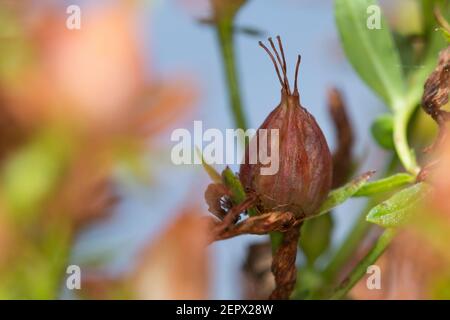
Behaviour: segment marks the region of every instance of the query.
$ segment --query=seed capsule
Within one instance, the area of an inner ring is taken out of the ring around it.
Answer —
[[[263,43],[259,43],[266,51],[272,60],[282,87],[281,92],[281,102],[269,115],[257,131],[264,130],[279,129],[279,135],[278,147],[279,153],[279,170],[273,175],[261,175],[261,170],[265,165],[259,161],[255,164],[249,163],[249,146],[246,147],[246,154],[244,163],[240,167],[240,179],[247,191],[255,192],[258,196],[260,201],[260,208],[261,212],[278,211],[290,211],[299,219],[314,215],[330,190],[332,178],[332,158],[326,141],[322,131],[313,117],[300,103],[297,81],[298,73],[301,57],[298,57],[295,73],[294,91],[291,93],[287,77],[285,57],[280,37],[277,38],[282,60],[271,38],[268,38],[277,59]],[[267,150],[270,155],[272,144],[269,136],[267,143]],[[253,139],[259,139],[257,134]],[[282,69],[282,78],[279,67]],[[258,144],[258,149],[262,148]]]

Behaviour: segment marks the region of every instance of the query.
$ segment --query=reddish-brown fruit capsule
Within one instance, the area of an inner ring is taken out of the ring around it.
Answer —
[[[275,47],[273,41],[269,38],[270,43],[275,53],[277,61],[266,46],[260,42],[261,46],[266,50],[273,62],[282,87],[281,94],[281,102],[269,115],[258,130],[265,129],[279,129],[279,170],[273,175],[261,175],[261,168],[266,166],[259,161],[255,164],[249,164],[249,148],[247,145],[245,161],[240,168],[240,179],[245,188],[249,191],[255,192],[258,196],[260,201],[261,211],[265,212],[272,211],[290,211],[299,219],[314,215],[330,190],[332,178],[332,158],[326,141],[322,131],[313,117],[300,103],[297,81],[298,71],[301,59],[299,55],[296,67],[294,89],[291,93],[286,73],[286,64],[281,39],[277,37],[282,59]],[[272,153],[269,133],[267,145],[268,155]],[[253,139],[259,139],[257,134]],[[277,64],[278,60],[282,73]]]

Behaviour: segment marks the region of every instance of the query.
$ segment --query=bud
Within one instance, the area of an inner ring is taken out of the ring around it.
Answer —
[[[246,149],[245,161],[240,168],[240,180],[248,192],[255,192],[260,200],[259,208],[262,212],[277,211],[288,211],[293,213],[298,220],[314,215],[331,188],[332,176],[332,159],[327,143],[321,130],[314,118],[306,109],[301,107],[297,85],[297,79],[301,56],[298,57],[295,73],[295,82],[293,94],[291,93],[286,73],[286,62],[280,37],[277,37],[281,58],[271,38],[268,38],[277,59],[279,66],[270,50],[260,42],[260,46],[264,48],[269,55],[274,65],[282,87],[281,94],[281,102],[269,115],[258,130],[265,129],[269,130],[274,129],[279,129],[279,171],[272,175],[261,175],[261,168],[265,166],[260,162],[253,164],[249,163],[249,146]],[[267,146],[267,154],[271,154],[271,141],[268,137]],[[258,145],[258,150],[266,146]],[[282,71],[283,79],[280,72],[279,65]],[[253,139],[259,139],[257,134]]]

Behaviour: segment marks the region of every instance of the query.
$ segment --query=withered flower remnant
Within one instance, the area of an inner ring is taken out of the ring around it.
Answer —
[[[245,158],[240,168],[239,179],[245,190],[245,200],[229,207],[229,203],[223,201],[232,193],[217,184],[210,185],[205,195],[210,209],[220,221],[214,222],[213,240],[220,240],[243,234],[264,234],[276,231],[283,232],[283,238],[273,257],[272,268],[276,286],[269,299],[288,299],[294,288],[297,272],[295,264],[298,240],[300,236],[300,227],[304,219],[314,216],[330,190],[332,181],[332,158],[325,138],[314,118],[300,103],[297,81],[300,62],[300,55],[297,61],[294,88],[292,92],[288,81],[286,62],[280,37],[278,37],[279,53],[270,37],[269,41],[276,57],[270,51],[261,41],[260,44],[269,55],[275,67],[281,86],[281,102],[270,114],[258,130],[278,130],[277,141],[262,139],[257,133],[246,149]],[[266,148],[266,154],[278,151],[279,170],[273,174],[264,174],[264,164],[260,161],[253,163],[249,161],[250,157],[254,158],[251,152],[260,152],[262,148]],[[251,217],[239,222],[239,214],[246,211]],[[257,146],[256,151],[251,146]]]
[[[281,54],[281,59],[272,39],[268,38],[281,68],[282,74],[272,53],[260,42],[261,46],[266,50],[273,62],[282,87],[281,94],[281,102],[269,115],[258,130],[265,129],[279,129],[279,171],[273,175],[261,175],[260,168],[265,165],[259,163],[251,164],[247,160],[240,166],[240,178],[243,185],[248,191],[254,192],[258,195],[262,212],[275,211],[288,211],[294,213],[297,218],[301,219],[313,215],[327,195],[331,187],[332,173],[332,158],[326,141],[322,131],[313,117],[300,103],[297,81],[298,71],[301,58],[298,56],[295,74],[294,90],[291,92],[287,77],[286,64],[281,40],[277,36]],[[267,141],[267,147],[270,154],[271,141]],[[247,146],[246,158],[250,157]],[[256,135],[254,139],[259,139]]]

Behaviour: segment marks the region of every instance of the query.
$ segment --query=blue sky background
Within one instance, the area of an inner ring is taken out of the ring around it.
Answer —
[[[363,160],[363,169],[379,170],[384,155],[373,143],[369,133],[369,127],[375,116],[383,112],[384,106],[360,80],[347,62],[340,47],[334,21],[332,0],[312,1],[249,0],[238,16],[237,23],[243,26],[250,26],[263,31],[269,36],[282,35],[292,79],[295,60],[298,53],[303,56],[299,80],[301,102],[316,118],[323,130],[332,150],[334,146],[334,134],[326,106],[326,92],[329,87],[336,86],[343,90],[356,132],[356,156]],[[148,185],[137,183],[118,172],[123,200],[113,216],[106,222],[87,228],[79,238],[72,257],[73,263],[84,263],[96,255],[108,260],[108,270],[114,272],[127,267],[144,243],[149,242],[180,208],[181,203],[191,199],[200,201],[208,181],[206,176],[198,166],[178,167],[170,164],[170,131],[160,136],[161,149],[148,156],[148,164],[152,174],[152,184]],[[194,120],[203,120],[205,128],[217,128],[223,130],[234,127],[228,108],[228,102],[220,57],[213,28],[198,24],[191,13],[177,1],[163,0],[143,7],[141,16],[142,40],[151,59],[149,63],[162,75],[173,75],[181,72],[192,76],[200,88],[201,97],[194,117],[179,125],[192,131]],[[273,108],[279,103],[280,95],[279,84],[271,62],[258,44],[258,38],[237,34],[237,57],[244,105],[251,127],[258,127]],[[213,298],[241,298],[239,273],[249,242],[261,241],[262,237],[246,236],[229,240],[213,245],[214,268]],[[363,205],[364,200],[350,200],[336,211],[336,226],[333,244],[338,244]]]

